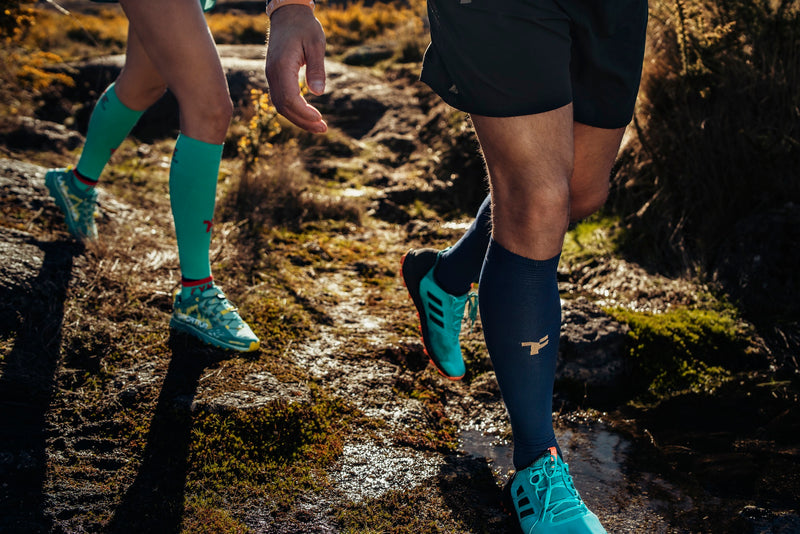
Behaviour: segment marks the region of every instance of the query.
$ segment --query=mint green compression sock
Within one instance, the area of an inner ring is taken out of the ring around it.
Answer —
[[[191,295],[192,289],[205,286],[212,281],[209,254],[217,183],[223,145],[215,145],[199,141],[182,134],[177,139],[171,165],[169,183],[170,199],[176,232],[182,278],[182,293],[184,297]]]
[[[132,110],[123,104],[118,98],[115,91],[115,86],[113,82],[101,96],[96,104],[91,116],[85,143],[78,163],[73,173],[74,177],[73,184],[81,191],[85,191],[95,186],[105,166],[113,153],[127,136],[133,127],[144,112]]]

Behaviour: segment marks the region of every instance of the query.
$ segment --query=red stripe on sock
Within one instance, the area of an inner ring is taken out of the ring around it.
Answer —
[[[208,277],[203,279],[198,280],[188,279],[182,277],[181,282],[183,287],[195,287],[207,284],[213,281],[213,276]]]
[[[72,171],[76,179],[85,185],[89,187],[93,187],[97,185],[98,180],[93,180],[83,175],[75,168]]]

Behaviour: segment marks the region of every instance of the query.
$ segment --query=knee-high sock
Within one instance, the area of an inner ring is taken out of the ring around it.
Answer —
[[[84,146],[78,163],[76,167],[75,184],[80,190],[85,190],[96,184],[105,166],[113,153],[127,136],[143,113],[129,108],[120,101],[115,92],[115,85],[113,82],[101,96],[96,104],[91,116]]]
[[[486,196],[472,224],[459,241],[440,256],[434,275],[436,281],[442,289],[453,295],[459,296],[469,291],[471,284],[478,281],[491,234],[491,206],[490,195]]]
[[[169,181],[170,199],[176,232],[182,277],[186,280],[198,281],[210,278],[211,274],[209,251],[215,203],[216,188],[223,146],[206,143],[181,134],[177,139],[171,165]]]
[[[557,267],[560,255],[545,261],[532,260],[512,253],[491,239],[480,278],[479,303],[485,339],[505,404],[511,420],[514,443],[514,464],[517,469],[525,468],[548,448],[556,445],[552,422],[552,397],[561,321],[560,299],[557,284]]]

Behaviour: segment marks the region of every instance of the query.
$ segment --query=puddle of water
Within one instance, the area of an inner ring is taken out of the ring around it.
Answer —
[[[497,479],[504,483],[513,469],[513,451],[510,443],[492,434],[485,434],[479,430],[475,429],[467,429],[461,431],[459,437],[460,449],[469,455],[474,457],[485,458],[489,463],[491,469]]]
[[[659,489],[658,493],[671,495],[669,506],[691,506],[691,500],[669,484],[654,475],[648,474],[638,478],[637,484],[630,481],[625,471],[631,443],[622,437],[599,426],[581,426],[556,430],[556,436],[576,485],[586,503],[601,519],[608,532],[623,533],[637,533],[646,531],[654,533],[668,533],[675,532],[661,513],[667,503],[650,497],[648,489]],[[504,484],[513,468],[512,445],[492,434],[485,434],[479,430],[470,429],[461,431],[460,437],[461,449],[469,455],[486,458],[499,484]]]

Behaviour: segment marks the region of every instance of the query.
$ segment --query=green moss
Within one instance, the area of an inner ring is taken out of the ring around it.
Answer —
[[[746,357],[748,342],[741,322],[731,310],[717,310],[678,308],[659,314],[634,312],[626,309],[611,308],[605,310],[616,320],[631,327],[627,335],[627,349],[635,383],[640,385],[651,394],[659,398],[681,391],[711,392],[731,374],[731,367]]]
[[[292,403],[280,401],[256,410],[238,410],[228,413],[216,413],[204,410],[195,414],[189,454],[190,469],[187,482],[190,493],[200,496],[219,495],[229,506],[231,502],[244,503],[253,498],[267,499],[281,508],[288,507],[300,495],[309,491],[319,492],[328,484],[323,470],[341,455],[345,434],[349,431],[350,425],[359,414],[340,399],[327,396],[312,386],[310,400]]]
[[[251,532],[251,530],[231,516],[228,512],[220,508],[220,504],[211,498],[194,498],[188,499],[184,515],[185,519],[181,530],[182,534],[207,534],[244,533]]]
[[[593,257],[610,255],[616,251],[623,232],[617,218],[595,215],[575,225],[566,235],[562,252],[562,258],[569,261],[581,261]]]
[[[344,506],[337,512],[336,517],[342,532],[348,534],[399,533],[436,533],[444,531],[439,520],[434,520],[419,512],[426,506],[430,498],[429,490],[419,488],[411,491],[394,491],[388,492],[378,499],[372,499],[366,502],[349,504]]]

